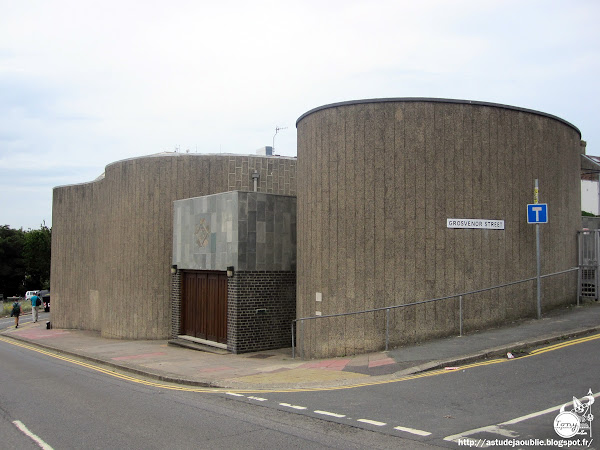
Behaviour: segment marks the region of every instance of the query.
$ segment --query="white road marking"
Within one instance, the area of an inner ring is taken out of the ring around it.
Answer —
[[[283,406],[299,410],[306,410],[307,408],[302,406],[294,405],[292,405],[288,403],[279,403],[280,406]]]
[[[449,441],[453,441],[481,432],[489,432],[508,437],[516,437],[513,432],[506,430],[502,430],[500,427],[519,423],[526,420],[537,417],[559,410],[564,404],[570,402],[566,402],[556,406],[552,407],[507,421],[496,425],[491,425],[467,431],[457,434],[445,437],[444,440]],[[600,397],[600,392],[593,394],[594,399]]]
[[[244,395],[230,392],[225,393],[228,395],[239,397],[244,397]]]
[[[357,421],[370,424],[377,426],[384,426],[388,424],[386,423],[380,422],[366,419],[358,419]]]
[[[266,401],[269,399],[259,397],[251,396],[250,396],[247,398],[254,400],[264,402],[262,401]]]
[[[518,437],[518,433],[508,430],[501,429],[500,426],[491,426],[488,431],[491,433],[495,434],[509,438],[516,438]]]
[[[346,415],[340,414],[324,411],[319,410],[315,410],[314,413],[324,415],[340,418],[346,417]]]
[[[427,436],[431,435],[431,433],[426,431],[410,428],[406,427],[399,426],[395,427],[394,428],[394,429],[422,436]]]
[[[23,434],[24,434],[34,441],[41,448],[45,450],[53,450],[53,448],[36,435],[30,431],[28,429],[21,421],[16,420],[12,422]]]
[[[487,426],[471,430],[454,435],[445,437],[444,440],[449,441],[455,441],[480,432],[487,432],[513,438],[517,436],[508,430],[502,430],[499,428],[502,424]]]

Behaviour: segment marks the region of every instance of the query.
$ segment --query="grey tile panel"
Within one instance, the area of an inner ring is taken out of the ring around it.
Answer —
[[[295,197],[253,192],[239,192],[235,191],[206,197],[186,199],[174,203],[175,214],[174,242],[182,243],[174,251],[174,260],[180,269],[209,270],[225,270],[227,266],[233,265],[238,270],[288,270],[295,261]],[[199,246],[199,240],[206,245]],[[205,255],[205,259],[196,256]]]

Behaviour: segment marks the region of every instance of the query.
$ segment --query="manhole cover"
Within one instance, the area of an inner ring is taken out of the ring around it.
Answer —
[[[268,354],[257,354],[249,356],[249,358],[253,358],[264,359],[275,356],[276,355]]]

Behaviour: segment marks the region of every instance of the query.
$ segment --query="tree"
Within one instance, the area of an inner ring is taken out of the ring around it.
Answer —
[[[49,289],[50,283],[51,242],[51,230],[43,224],[39,230],[28,230],[25,234],[23,253],[25,264],[25,282],[26,290]]]
[[[18,295],[22,295],[25,287],[24,283],[25,279],[25,262],[23,256],[25,233],[21,230],[10,229],[8,225],[0,226],[0,292],[6,297]]]
[[[51,236],[51,230],[43,224],[39,230],[33,230],[11,229],[8,225],[0,226],[0,291],[5,297],[16,296],[22,296],[27,290],[50,289]]]

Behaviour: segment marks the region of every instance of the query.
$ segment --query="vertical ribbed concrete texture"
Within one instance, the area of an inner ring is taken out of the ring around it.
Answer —
[[[103,337],[138,339],[163,339],[168,337],[171,324],[171,306],[170,301],[173,222],[173,201],[234,190],[253,190],[252,172],[259,172],[258,191],[289,195],[296,195],[296,161],[292,158],[226,155],[179,154],[175,153],[124,160],[108,165],[103,179],[80,185],[56,187],[53,192],[53,229],[51,283],[53,324],[59,328],[74,328],[100,331]]]
[[[526,205],[533,202],[534,179],[539,179],[541,203],[548,203],[550,222],[542,226],[542,273],[552,273],[576,266],[576,232],[580,225],[580,170],[581,136],[577,129],[563,120],[542,113],[486,103],[421,99],[389,99],[382,101],[361,101],[325,106],[308,112],[298,120],[298,236],[297,317],[344,313],[403,304],[475,290],[536,276],[535,226],[527,224]],[[392,310],[387,320],[385,312],[305,321],[297,327],[299,349],[305,358],[352,354],[384,348],[386,320],[389,324],[391,347],[438,336],[459,334],[458,299]],[[464,321],[466,331],[536,314],[535,282],[464,297]],[[576,301],[576,274],[572,273],[543,280],[543,310]],[[505,230],[447,229],[447,218],[505,220]]]

